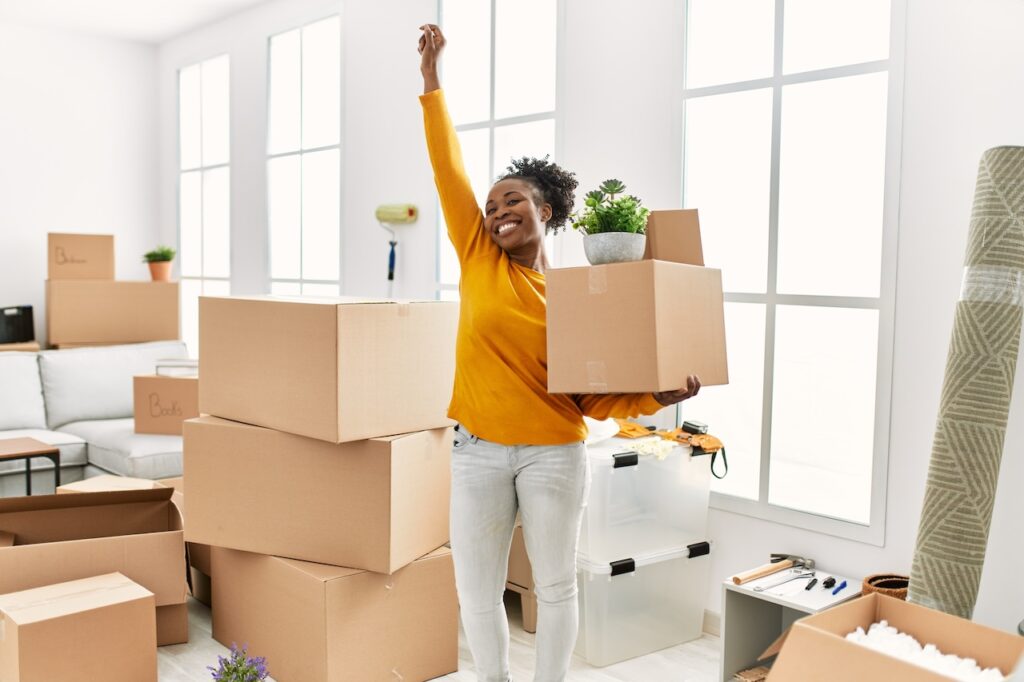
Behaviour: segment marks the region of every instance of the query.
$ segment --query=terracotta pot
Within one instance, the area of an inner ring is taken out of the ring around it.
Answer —
[[[902,575],[881,573],[868,576],[863,579],[862,588],[862,594],[866,595],[872,592],[877,592],[881,594],[903,600],[906,600],[908,592],[909,577]]]
[[[170,281],[171,275],[172,261],[157,261],[148,263],[151,275],[152,281],[158,281],[163,282]]]

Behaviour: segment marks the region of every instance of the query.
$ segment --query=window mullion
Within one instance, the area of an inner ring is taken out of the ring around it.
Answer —
[[[779,199],[781,140],[782,87],[781,83],[783,52],[784,0],[776,0],[775,13],[775,37],[773,49],[773,89],[769,216],[768,255],[766,290],[764,369],[762,420],[762,432],[758,499],[762,503],[767,503],[769,494],[773,403],[776,305],[778,255]]]

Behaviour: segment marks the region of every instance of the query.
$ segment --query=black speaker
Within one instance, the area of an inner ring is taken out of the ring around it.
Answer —
[[[31,342],[35,340],[32,305],[16,306],[0,309],[0,344]]]

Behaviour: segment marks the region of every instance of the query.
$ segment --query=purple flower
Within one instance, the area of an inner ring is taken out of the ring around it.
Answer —
[[[207,666],[212,673],[212,679],[218,682],[263,682],[269,674],[264,657],[248,657],[247,646],[240,648],[233,642],[229,657],[218,656],[218,667]]]

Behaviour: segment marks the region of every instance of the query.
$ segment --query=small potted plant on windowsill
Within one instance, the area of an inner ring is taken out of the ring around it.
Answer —
[[[630,195],[615,197],[625,191],[625,185],[617,179],[608,179],[598,189],[588,193],[584,200],[585,207],[572,217],[572,227],[584,233],[584,248],[588,261],[594,265],[607,263],[636,261],[642,259],[646,243],[645,230],[649,209],[643,207],[637,197]]]
[[[172,262],[177,252],[173,248],[166,246],[159,246],[153,250],[146,253],[143,258],[149,265],[152,281],[170,281],[171,270]]]

